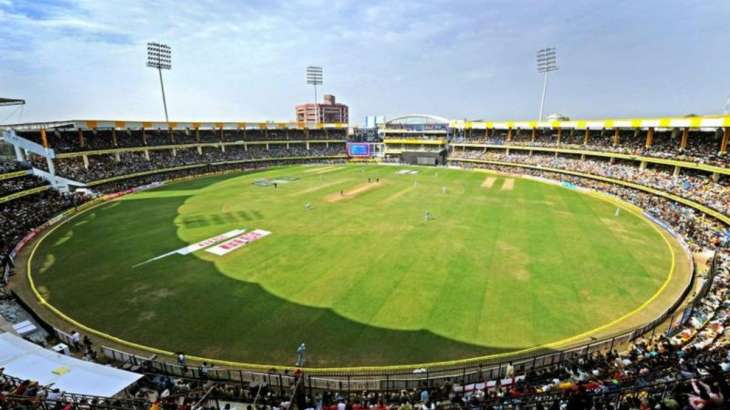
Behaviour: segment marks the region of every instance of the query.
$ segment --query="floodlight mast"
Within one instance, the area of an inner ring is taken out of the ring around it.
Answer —
[[[556,48],[552,47],[538,50],[537,55],[537,66],[538,72],[544,74],[544,79],[541,99],[540,101],[538,121],[543,121],[543,112],[548,80],[548,73],[552,71],[556,71],[560,68],[557,65]]]
[[[167,106],[163,79],[162,74],[162,70],[171,70],[171,49],[168,45],[154,42],[149,42],[147,45],[147,66],[158,70],[159,77],[162,94],[163,104],[165,116],[165,120],[169,123],[168,111]]]
[[[26,101],[23,99],[5,98],[1,98],[0,96],[0,107],[9,106],[14,106],[25,105]]]
[[[319,123],[319,116],[317,86],[323,84],[323,72],[322,67],[318,66],[308,66],[306,69],[306,81],[308,85],[313,85],[314,91],[315,114],[316,118],[315,123]]]

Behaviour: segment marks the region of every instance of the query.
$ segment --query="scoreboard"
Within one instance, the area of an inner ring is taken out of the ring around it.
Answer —
[[[373,154],[371,148],[371,144],[367,143],[347,143],[347,151],[349,156],[354,157],[371,157]]]

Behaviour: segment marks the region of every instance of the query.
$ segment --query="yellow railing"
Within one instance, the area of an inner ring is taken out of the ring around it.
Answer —
[[[189,144],[180,144],[158,145],[129,147],[82,151],[58,153],[55,157],[60,159],[78,157],[85,155],[102,155],[119,153],[151,151],[178,149],[188,149],[200,147],[242,146],[255,145],[267,145],[306,144],[307,142],[311,144],[320,144],[333,143],[331,144],[345,143],[345,140],[276,140],[274,141],[243,141],[221,142],[205,142]]]
[[[38,193],[48,190],[51,186],[46,185],[19,192],[6,196],[0,198],[0,204],[14,200],[20,198]]]
[[[29,170],[20,170],[22,171],[18,171],[2,174],[0,174],[0,180],[4,180],[23,176],[30,174],[32,172]]]
[[[387,145],[388,144],[395,144],[418,145],[445,145],[447,141],[444,139],[421,139],[411,138],[413,139],[407,138],[385,138],[383,142]]]

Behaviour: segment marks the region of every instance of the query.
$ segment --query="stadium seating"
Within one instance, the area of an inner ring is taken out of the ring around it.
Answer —
[[[323,147],[314,146],[308,150],[302,147],[282,148],[277,147],[269,149],[260,146],[256,146],[245,150],[241,147],[233,147],[223,151],[213,148],[207,148],[199,152],[194,149],[177,149],[174,155],[169,151],[151,151],[148,160],[142,152],[127,152],[119,154],[119,161],[113,155],[96,155],[88,157],[88,166],[85,166],[80,157],[61,159],[56,162],[56,174],[79,182],[91,182],[143,172],[162,170],[192,165],[204,165],[235,161],[300,157],[308,157],[317,158],[332,157],[344,154],[344,147],[341,143],[339,146]],[[30,159],[37,168],[47,170],[46,161],[36,156]]]
[[[233,130],[199,129],[169,130],[156,128],[144,131],[139,129],[113,130],[107,129],[91,130],[70,130],[60,129],[47,133],[46,139],[49,146],[61,153],[92,151],[101,150],[112,150],[122,148],[151,148],[157,146],[190,145],[247,142],[278,141],[303,141],[307,139],[319,141],[343,141],[346,137],[346,129],[336,129],[323,132],[312,130],[310,135],[306,136],[302,130],[271,130],[247,129]],[[37,131],[16,131],[19,136],[39,144],[43,144],[41,134]]]
[[[29,175],[6,179],[4,180],[0,180],[0,196],[4,196],[41,186],[46,184],[46,181],[41,178]]]
[[[0,175],[5,175],[24,170],[28,169],[28,166],[20,163],[16,161],[6,160],[0,160]]]
[[[572,130],[558,140],[555,130],[546,130],[535,132],[534,140],[531,130],[517,130],[513,131],[510,139],[507,130],[494,130],[488,135],[484,130],[457,134],[453,139],[454,144],[467,143],[528,148],[533,147],[555,148],[616,153],[693,162],[719,166],[728,167],[730,163],[727,153],[720,154],[722,135],[720,130],[688,132],[687,145],[683,148],[679,129],[654,132],[651,144],[647,144],[647,131],[631,130],[622,130],[615,134],[610,130],[590,130],[586,133],[579,130]],[[613,139],[617,134],[617,140]]]
[[[671,168],[659,167],[652,169],[641,169],[638,163],[632,162],[611,162],[607,160],[569,157],[560,157],[543,153],[535,153],[531,156],[521,152],[513,152],[509,154],[493,152],[485,152],[476,150],[455,151],[450,158],[454,160],[461,158],[484,160],[530,165],[546,168],[569,170],[627,181],[669,192],[685,198],[693,200],[712,208],[726,215],[730,215],[730,179],[724,178],[714,181],[709,176],[689,170],[680,175],[673,175]]]

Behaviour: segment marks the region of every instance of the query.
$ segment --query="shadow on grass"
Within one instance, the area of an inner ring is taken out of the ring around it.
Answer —
[[[217,226],[234,224],[238,224],[251,221],[263,219],[263,215],[258,210],[251,210],[247,211],[225,212],[213,214],[203,214],[186,216],[178,223],[188,229],[212,226]]]
[[[164,259],[164,263],[151,263],[135,269],[129,267],[135,263],[187,245],[177,237],[177,226],[170,221],[187,198],[182,196],[164,197],[132,201],[120,201],[83,214],[72,223],[64,225],[43,241],[32,263],[35,281],[46,290],[50,303],[81,323],[126,340],[172,351],[181,351],[194,355],[252,363],[293,365],[300,342],[307,343],[308,366],[342,366],[408,364],[448,360],[519,350],[521,347],[505,348],[468,344],[437,335],[427,330],[396,330],[370,326],[347,319],[328,309],[305,306],[274,296],[257,284],[235,280],[218,272],[213,263],[195,257],[174,255]],[[233,228],[246,217],[239,212],[228,219],[219,215],[221,224]],[[218,218],[207,217],[200,220],[217,225]],[[261,217],[252,211],[250,218]]]

